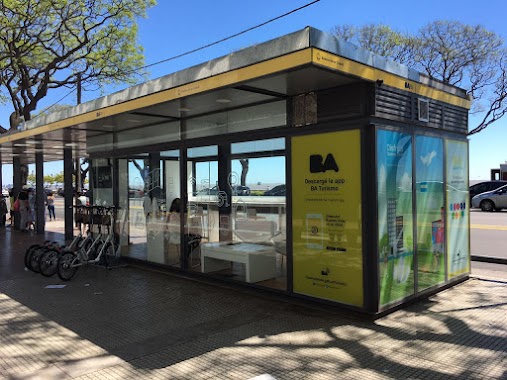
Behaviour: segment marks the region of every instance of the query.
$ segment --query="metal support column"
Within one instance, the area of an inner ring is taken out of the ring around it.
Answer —
[[[19,156],[13,156],[13,192],[15,199],[18,196],[22,186],[21,173],[21,160]],[[19,230],[20,224],[20,217],[19,212],[14,212],[14,229]]]
[[[44,189],[43,166],[43,154],[40,152],[35,153],[36,175],[36,224],[36,234],[43,234],[45,229],[45,203],[46,195]]]
[[[73,184],[72,180],[73,168],[72,152],[72,148],[64,148],[64,216],[65,236],[65,240],[73,240]]]
[[[220,144],[218,147],[218,184],[219,192],[217,195],[218,199],[219,219],[219,226],[220,230],[219,239],[221,241],[232,241],[232,190],[230,184],[231,163],[230,158],[231,149],[230,144]]]

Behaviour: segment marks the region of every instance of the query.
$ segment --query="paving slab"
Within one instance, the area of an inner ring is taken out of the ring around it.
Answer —
[[[0,379],[250,379],[261,380],[292,379],[507,379],[507,275],[502,267],[473,268],[470,280],[374,321],[363,319],[340,312],[265,296],[261,293],[195,281],[169,273],[154,272],[142,267],[126,266],[110,270],[98,267],[87,267],[79,270],[73,280],[64,282],[25,271],[23,267],[24,249],[34,241],[59,238],[58,233],[41,236],[0,230]],[[47,285],[66,285],[61,288],[52,288]]]

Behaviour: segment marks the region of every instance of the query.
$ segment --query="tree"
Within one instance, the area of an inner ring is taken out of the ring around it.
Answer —
[[[357,44],[373,52],[412,67],[426,74],[431,78],[465,89],[472,100],[471,114],[480,114],[482,118],[477,126],[470,131],[469,135],[479,132],[504,116],[507,112],[507,50],[501,37],[479,25],[471,26],[455,21],[434,21],[423,27],[413,36],[396,31],[385,25],[368,25],[357,28],[349,26],[338,26],[332,31],[336,36]]]
[[[413,48],[417,41],[409,35],[396,31],[385,25],[369,24],[361,27],[357,27],[350,25],[341,25],[337,26],[333,29],[333,33],[340,38],[354,43],[384,57],[387,57],[397,62],[404,64],[412,64],[411,55]]]
[[[249,160],[247,159],[240,159],[240,161],[242,168],[241,177],[240,182],[241,186],[246,186],[246,179],[249,168]]]
[[[80,82],[84,86],[91,86],[100,88],[111,83],[133,83],[139,74],[135,69],[143,65],[144,59],[142,47],[137,43],[137,17],[145,17],[147,9],[155,4],[156,0],[1,0],[0,5],[1,15],[0,26],[0,99],[8,99],[12,104],[14,109],[10,118],[10,129],[16,128],[22,119],[29,120],[39,101],[47,95],[49,90],[75,86]]]

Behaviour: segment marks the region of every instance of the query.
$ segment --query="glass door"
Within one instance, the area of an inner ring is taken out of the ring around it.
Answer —
[[[188,149],[187,154],[187,180],[188,198],[187,207],[185,215],[185,228],[183,258],[187,269],[193,271],[201,271],[201,258],[200,248],[204,243],[215,242],[219,240],[219,202],[223,197],[223,193],[218,184],[218,147],[215,145]]]

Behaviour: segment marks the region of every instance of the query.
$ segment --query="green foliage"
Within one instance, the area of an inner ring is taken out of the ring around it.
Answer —
[[[394,30],[388,26],[371,24],[360,27],[341,25],[334,28],[332,32],[338,37],[359,45],[373,52],[400,63],[406,64],[426,74],[431,78],[465,89],[472,100],[472,113],[480,113],[483,117],[479,123],[469,134],[477,133],[504,116],[507,112],[507,51],[503,38],[479,25],[471,26],[455,21],[440,20],[431,22],[412,35]]]
[[[0,86],[1,96],[7,97],[13,105],[14,112],[11,118],[11,128],[16,128],[21,115],[28,121],[40,100],[52,89],[75,86],[80,80],[84,88],[91,86],[100,88],[111,83],[133,83],[144,73],[134,71],[144,64],[143,48],[137,43],[137,18],[146,16],[146,9],[157,4],[155,0],[2,0],[0,4]]]

